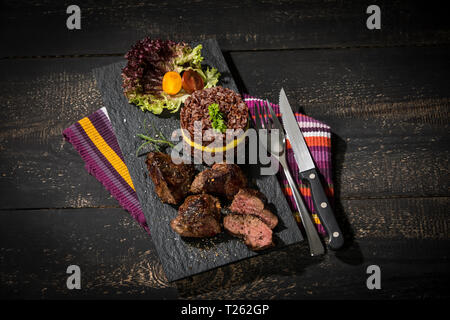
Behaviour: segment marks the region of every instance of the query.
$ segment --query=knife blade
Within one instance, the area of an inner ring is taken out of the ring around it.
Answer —
[[[279,97],[279,104],[284,127],[294,153],[294,157],[298,165],[300,177],[304,180],[307,180],[311,188],[311,193],[314,205],[320,220],[328,234],[329,238],[328,244],[331,249],[338,249],[343,246],[344,240],[343,235],[336,220],[328,199],[323,187],[317,170],[297,121],[288,100],[284,90],[282,87]]]

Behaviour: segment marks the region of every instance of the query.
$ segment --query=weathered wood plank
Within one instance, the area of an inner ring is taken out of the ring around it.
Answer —
[[[285,1],[273,0],[264,2],[244,0],[220,1],[154,1],[150,2],[134,1],[77,1],[81,9],[81,30],[68,30],[66,26],[66,8],[73,3],[69,1],[21,2],[4,0],[0,12],[2,49],[0,57],[24,56],[125,53],[135,41],[146,36],[159,37],[187,41],[216,37],[224,50],[242,50],[325,47],[423,45],[449,43],[450,22],[439,5],[407,1],[380,0],[375,3],[381,8],[382,20],[382,30],[367,30],[366,25],[366,8],[374,2],[366,0],[354,1]]]
[[[347,200],[338,201],[335,206],[336,215],[343,230],[349,240],[356,239],[373,238],[398,240],[402,239],[441,240],[449,240],[450,222],[448,213],[449,197],[436,197],[434,198],[406,198]]]
[[[272,52],[233,53],[229,59],[247,91],[254,95],[276,100],[279,87],[284,86],[292,102],[301,106],[305,113],[330,124],[335,134],[332,139],[337,197],[343,199],[376,197],[448,196],[449,187],[449,130],[448,48],[379,48],[375,49],[303,50]],[[4,60],[0,62],[3,71],[0,77],[0,104],[2,108],[2,121],[0,125],[0,189],[2,193],[0,208],[45,208],[117,206],[117,202],[109,197],[104,188],[84,171],[82,161],[70,145],[64,142],[61,133],[63,129],[101,106],[102,102],[91,72],[92,68],[116,61],[121,58],[75,58],[71,59],[30,59]]]
[[[307,244],[301,244],[227,266],[171,284],[166,279],[150,238],[138,224],[121,209],[85,209],[0,211],[0,297],[7,298],[146,298],[169,299],[178,297],[190,299],[196,298],[239,299],[304,298],[423,298],[448,297],[449,250],[447,209],[450,198],[430,198],[428,199],[352,200],[343,201],[343,208],[348,214],[349,223],[355,231],[354,240],[340,252],[328,252],[326,256],[318,258],[309,257]],[[369,291],[366,287],[366,267],[372,264],[380,265],[382,272],[382,291]],[[73,263],[81,267],[82,290],[67,290],[66,285],[66,268]]]
[[[48,298],[62,297],[71,298],[132,295],[156,299],[176,298],[176,290],[168,286],[150,237],[123,209],[113,209],[39,210],[0,212],[1,228],[1,296],[10,298],[30,296]],[[67,275],[66,268],[73,263],[81,268],[82,282],[82,290],[68,290],[66,286]]]
[[[449,241],[424,241],[380,240],[365,239],[357,241],[345,254],[330,253],[321,259],[312,258],[308,254],[308,248],[295,245],[281,251],[257,260],[243,262],[218,270],[214,273],[200,275],[190,281],[186,280],[177,284],[180,296],[192,299],[355,299],[409,299],[442,298],[448,297],[447,287],[450,283],[448,272],[449,264],[448,257]],[[378,265],[381,270],[381,290],[368,290],[366,284],[368,276],[366,270],[369,265]],[[410,255],[409,259],[404,255]]]
[[[109,206],[119,206],[98,181],[84,171],[84,164],[81,158],[71,145],[65,142],[61,132],[68,126],[101,107],[102,102],[91,72],[92,68],[117,61],[117,58],[103,58],[101,59],[75,59],[11,61],[1,63],[3,72],[0,80],[2,84],[0,103],[2,110],[2,123],[0,131],[0,169],[0,183],[3,194],[1,208],[47,208]]]

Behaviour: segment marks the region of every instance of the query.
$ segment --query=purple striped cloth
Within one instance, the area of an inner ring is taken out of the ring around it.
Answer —
[[[130,176],[105,108],[101,108],[89,116],[82,119],[63,131],[63,135],[67,141],[73,145],[84,161],[86,170],[103,184],[113,197],[117,199],[122,207],[129,212],[136,221],[149,233],[149,229],[146,220],[141,208]],[[331,159],[331,134],[330,127],[312,118],[296,113],[295,115],[317,167],[324,179],[326,192],[330,200],[333,200],[333,189]],[[287,158],[292,174],[298,185],[307,206],[310,210],[320,233],[326,234],[318,218],[313,204],[309,187],[301,182],[299,178],[297,165],[294,159],[293,152],[288,142],[287,147]],[[284,193],[297,221],[302,224],[290,188],[282,170],[279,170],[278,177]],[[264,101],[244,94],[244,99],[254,120],[254,107],[264,105]],[[272,104],[275,111],[279,117],[279,105]]]
[[[84,161],[86,170],[103,184],[106,189],[110,192],[112,196],[118,200],[120,205],[131,214],[134,219],[149,233],[149,229],[145,217],[140,206],[136,192],[127,168],[124,162],[123,155],[119,146],[110,121],[105,108],[101,108],[89,116],[82,119],[69,127],[63,131],[63,135],[67,141],[71,143],[78,152]]]

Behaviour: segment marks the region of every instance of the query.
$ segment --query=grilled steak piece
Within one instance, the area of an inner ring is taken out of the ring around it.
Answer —
[[[179,208],[177,217],[172,220],[170,224],[173,230],[182,236],[187,237],[211,237],[221,232],[220,221],[221,212],[220,214],[221,206],[219,200],[211,195],[205,194],[195,195],[187,197],[183,204]]]
[[[189,164],[175,164],[172,160],[170,155],[160,152],[149,152],[146,161],[150,176],[155,186],[155,190],[162,202],[173,204],[177,204],[183,200],[188,193],[190,186],[195,174],[194,166]]]
[[[230,210],[236,213],[250,215],[254,215],[259,218],[272,229],[278,224],[278,218],[271,211],[267,209],[266,204],[267,200],[265,196],[260,192],[256,190],[250,189],[240,189],[238,193],[236,194],[230,207]]]
[[[225,195],[230,201],[239,190],[247,185],[247,179],[238,165],[222,163],[215,163],[211,169],[207,169],[199,173],[195,178],[191,186],[190,191],[193,193],[209,193],[217,195]]]
[[[273,246],[272,237],[272,230],[263,222],[258,218],[252,215],[229,214],[224,217],[223,223],[224,228],[232,234],[239,237],[243,238],[246,245],[251,249],[256,251],[265,249],[269,247]]]

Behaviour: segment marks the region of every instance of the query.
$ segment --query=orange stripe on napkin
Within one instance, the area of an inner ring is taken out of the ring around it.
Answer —
[[[134,191],[135,189],[127,167],[120,157],[117,154],[106,142],[99,133],[93,125],[91,121],[86,117],[79,121],[79,123],[83,128],[86,133],[98,149],[105,157],[128,184]]]

